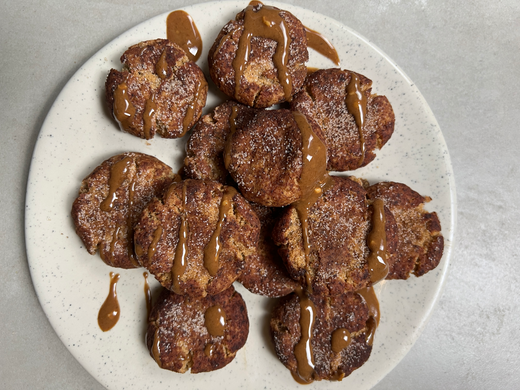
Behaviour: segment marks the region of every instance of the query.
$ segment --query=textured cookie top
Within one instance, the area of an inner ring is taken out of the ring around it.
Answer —
[[[316,120],[323,132],[327,146],[328,160],[327,166],[329,171],[348,171],[367,165],[375,158],[375,150],[383,147],[393,134],[395,119],[392,107],[385,96],[378,96],[371,93],[372,81],[364,76],[348,70],[334,69],[323,69],[315,72],[307,77],[303,90],[295,96],[291,104],[291,108],[301,112]],[[364,119],[361,134],[356,116],[356,109],[357,103],[364,105],[366,111],[362,115]],[[360,99],[349,100],[352,96],[356,96]]]
[[[197,299],[179,295],[164,289],[153,307],[149,317],[149,323],[146,336],[146,343],[151,355],[161,368],[183,373],[191,368],[191,373],[207,372],[222,368],[233,360],[237,352],[246,342],[249,330],[249,325],[246,306],[240,294],[232,286],[219,294]]]
[[[253,107],[264,108],[283,101],[289,101],[294,94],[299,91],[306,77],[306,68],[305,64],[308,60],[307,40],[304,26],[295,16],[286,11],[263,5],[259,2],[252,2],[248,7],[237,15],[235,20],[227,23],[221,30],[209,52],[208,57],[210,76],[222,92],[240,102]]]
[[[370,251],[366,240],[372,228],[371,219],[371,212],[365,189],[356,179],[344,177],[332,177],[333,182],[332,187],[323,194],[309,210],[307,219],[310,247],[310,253],[306,256],[303,245],[302,226],[299,214],[294,206],[288,207],[273,230],[273,238],[276,244],[280,246],[279,252],[292,278],[316,294],[335,295],[357,290],[371,284],[368,258]],[[386,209],[384,214],[388,215],[385,225],[388,259],[392,259],[391,255],[396,246],[396,231],[390,211]]]
[[[186,177],[194,179],[206,179],[215,180],[223,184],[228,183],[229,175],[224,164],[223,154],[227,138],[231,131],[230,122],[235,108],[236,112],[233,121],[234,128],[244,128],[254,115],[256,110],[232,101],[228,101],[218,106],[210,113],[204,116],[197,122],[192,131],[186,147],[186,156],[184,160],[184,173]]]
[[[302,131],[295,119],[293,112],[285,109],[277,110],[259,110],[246,126],[237,128],[228,138],[224,156],[228,170],[246,199],[270,207],[281,207],[292,203],[300,199],[302,192],[300,182],[303,166],[303,149]],[[321,137],[321,131],[314,121],[309,120],[308,124],[317,136]]]
[[[162,199],[156,199],[145,208],[135,229],[135,242],[137,258],[140,264],[149,270],[164,287],[182,295],[201,296],[217,294],[230,286],[242,271],[244,263],[256,249],[260,227],[259,219],[246,200],[232,188],[213,181],[188,179],[182,182],[172,184]]]
[[[412,272],[417,276],[421,276],[436,267],[439,263],[442,257],[444,245],[440,222],[435,212],[430,213],[423,208],[425,203],[430,201],[430,197],[424,197],[403,183],[389,182],[380,182],[367,188],[369,199],[382,199],[384,203],[392,212],[397,223],[398,245],[387,279],[407,279]]]
[[[253,293],[273,298],[284,296],[294,291],[298,284],[289,275],[277,250],[278,249],[272,239],[271,234],[274,226],[283,209],[277,208],[271,208],[251,203],[252,208],[254,209],[260,220],[261,226],[257,251],[252,255],[244,265],[244,269],[238,280],[247,289]]]
[[[114,156],[103,162],[88,176],[82,181],[78,196],[73,204],[71,212],[76,231],[90,254],[95,254],[98,249],[101,257],[105,263],[113,267],[134,268],[139,266],[135,258],[133,248],[133,230],[141,212],[149,202],[157,196],[161,195],[174,179],[174,174],[171,168],[154,157],[145,154],[129,152]]]
[[[369,317],[369,309],[361,296],[355,293],[349,293],[331,297],[312,295],[308,297],[312,302],[315,317],[311,331],[309,352],[312,356],[314,367],[310,380],[340,380],[365,363],[369,358],[372,348],[367,339],[371,329],[367,324]],[[291,372],[294,378],[299,380],[299,365],[295,353],[295,347],[303,336],[300,323],[302,314],[299,295],[292,294],[282,299],[279,304],[273,311],[270,323],[271,332],[277,356],[280,360]],[[349,337],[349,341],[337,348],[333,345],[334,333],[342,330]]]
[[[105,84],[107,105],[122,130],[139,137],[147,139],[153,138],[156,133],[165,138],[177,138],[183,136],[196,122],[200,117],[202,110],[206,103],[208,85],[201,70],[194,62],[190,61],[183,50],[174,43],[164,39],[157,39],[139,43],[131,47],[122,55],[121,60],[123,67],[122,71],[111,69]]]

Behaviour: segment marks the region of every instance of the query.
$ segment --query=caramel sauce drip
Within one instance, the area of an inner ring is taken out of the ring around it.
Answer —
[[[162,236],[163,230],[161,226],[159,226],[154,232],[153,238],[151,243],[148,249],[148,251],[147,255],[149,260],[153,260],[152,259],[155,254],[157,249],[157,245]]]
[[[210,335],[217,337],[224,336],[225,329],[226,325],[226,318],[225,313],[219,305],[215,305],[208,308],[204,314],[205,320],[205,325]]]
[[[155,115],[157,110],[157,106],[155,102],[154,103],[153,98],[151,98],[146,100],[145,110],[143,114],[144,127],[144,131],[145,137],[147,140],[152,138],[151,130],[153,126],[153,123],[155,119]]]
[[[313,131],[305,116],[298,112],[293,112],[294,117],[302,135],[302,142],[303,146],[302,151],[303,165],[299,183],[302,193],[301,199],[293,204],[297,211],[302,226],[303,244],[305,256],[308,257],[311,251],[311,244],[309,234],[308,214],[310,209],[321,195],[330,188],[332,184],[332,180],[326,168],[326,161],[327,157],[325,144],[319,139]],[[307,283],[307,287],[311,290],[310,272],[308,269],[306,273]]]
[[[113,165],[112,166],[110,172],[109,183],[109,193],[105,199],[100,205],[101,210],[108,212],[112,210],[114,205],[114,202],[117,198],[116,191],[122,184],[127,177],[128,172],[134,160],[131,157],[127,156]]]
[[[229,119],[230,131],[226,141],[224,153],[224,164],[226,169],[229,169],[229,167],[231,163],[231,148],[232,140],[233,136],[236,131],[236,120],[238,113],[238,107],[233,105],[231,114]]]
[[[159,329],[157,327],[154,334],[154,338],[152,348],[152,356],[158,365],[162,368],[162,362],[160,356],[160,341],[158,333],[159,333]]]
[[[108,331],[114,327],[118,321],[120,316],[120,307],[117,298],[117,294],[116,290],[118,281],[121,275],[110,272],[110,286],[109,293],[106,299],[100,309],[98,315],[98,324],[101,330],[104,332]]]
[[[148,273],[144,271],[143,275],[144,279],[144,292],[146,305],[147,313],[147,321],[150,315],[152,303],[152,295],[150,287],[148,281]]]
[[[187,243],[189,230],[188,229],[188,224],[186,216],[187,195],[186,182],[184,182],[182,192],[183,201],[181,213],[181,223],[179,231],[179,239],[171,271],[172,283],[172,291],[178,294],[181,294],[180,281],[185,271],[187,264],[187,255],[188,247]]]
[[[258,1],[251,1],[245,10],[244,19],[244,29],[239,41],[238,48],[233,62],[233,66],[235,73],[235,95],[238,96],[240,89],[240,82],[248,63],[251,50],[251,41],[252,37],[261,37],[274,40],[278,43],[273,58],[274,65],[278,71],[278,79],[283,88],[286,101],[291,99],[292,91],[292,82],[287,68],[289,52],[289,47],[291,40],[284,20],[280,15],[280,10],[270,6],[266,6]]]
[[[313,49],[319,53],[332,61],[335,65],[339,66],[340,62],[338,54],[336,50],[329,40],[324,36],[320,33],[309,28],[304,26],[306,34],[307,40],[307,46]]]
[[[307,384],[313,382],[314,366],[314,356],[311,344],[313,329],[316,317],[316,310],[314,305],[304,290],[299,286],[295,291],[299,298],[300,310],[300,324],[301,336],[299,342],[295,345],[294,352],[297,362],[297,375],[293,374],[293,378],[300,383]]]
[[[196,93],[192,101],[188,106],[186,113],[183,120],[183,132],[181,136],[185,134],[189,130],[189,126],[192,121],[194,117],[195,112],[195,108],[199,99],[200,95],[207,87],[207,83],[203,78],[198,84]]]
[[[366,335],[366,341],[368,345],[373,345],[374,338],[376,330],[379,324],[380,316],[379,303],[373,287],[367,287],[356,291],[364,300],[367,305],[369,314],[369,318],[366,324],[367,328]]]
[[[359,163],[360,167],[364,160],[366,151],[364,135],[363,134],[363,130],[366,117],[367,103],[366,94],[361,89],[361,82],[359,76],[355,73],[351,72],[351,80],[347,86],[346,105],[348,110],[354,117],[358,128],[360,141],[361,155]]]
[[[166,60],[166,50],[164,50],[161,55],[157,63],[156,62],[155,70],[156,74],[162,79],[164,79],[167,77],[168,71],[167,73],[168,68],[168,64]]]
[[[185,51],[190,61],[197,61],[201,54],[203,44],[201,36],[192,17],[189,14],[182,10],[178,10],[170,13],[167,18],[166,22],[167,38],[169,41],[177,44]]]
[[[307,76],[308,76],[313,73],[317,71],[318,69],[319,71],[319,68],[313,67],[307,67]]]
[[[227,186],[223,194],[219,210],[219,218],[217,222],[217,225],[209,241],[204,250],[204,266],[208,271],[211,276],[215,276],[217,274],[219,267],[219,256],[222,246],[220,236],[223,224],[232,208],[232,199],[238,192],[232,187]]]
[[[370,281],[374,284],[382,280],[387,276],[389,269],[387,262],[388,255],[387,251],[386,228],[385,230],[386,222],[384,208],[384,202],[380,199],[376,199],[373,203],[372,229],[367,238],[369,248],[371,252],[368,258],[368,263],[370,274]]]
[[[206,356],[209,358],[211,358],[216,350],[216,348],[214,344],[207,344],[204,351]]]
[[[114,92],[114,102],[113,111],[115,119],[117,120],[122,130],[127,131],[129,130],[131,122],[135,116],[136,110],[130,100],[128,92],[128,86],[124,83],[120,83]]]
[[[351,335],[349,331],[345,328],[339,328],[332,333],[331,342],[333,352],[339,353],[350,345],[351,341]]]

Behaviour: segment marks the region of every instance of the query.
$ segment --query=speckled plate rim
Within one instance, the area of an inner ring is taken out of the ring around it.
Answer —
[[[88,255],[75,235],[70,216],[70,208],[82,178],[103,160],[115,154],[131,150],[155,155],[174,168],[180,167],[185,141],[157,140],[147,142],[119,132],[103,105],[103,81],[110,68],[120,69],[119,57],[127,47],[141,40],[165,37],[165,13],[138,25],[110,42],[83,65],[65,86],[48,113],[36,144],[29,174],[26,199],[26,245],[31,275],[39,300],[53,328],[76,359],[104,386],[115,389],[169,388],[180,384],[187,389],[210,386],[214,388],[299,388],[273,353],[265,325],[272,301],[250,294],[240,286],[235,286],[247,302],[251,326],[249,340],[231,364],[214,374],[182,375],[160,370],[149,356],[142,340],[145,324],[142,270],[123,271],[110,268]],[[362,389],[372,387],[397,365],[413,345],[425,326],[442,291],[449,266],[456,223],[456,192],[450,157],[440,129],[427,103],[413,83],[399,67],[375,45],[353,30],[326,16],[288,4],[268,2],[293,13],[307,26],[326,35],[337,48],[344,68],[364,74],[374,81],[373,92],[388,96],[396,113],[396,130],[393,137],[369,166],[351,173],[373,182],[385,180],[402,181],[421,193],[434,198],[427,208],[439,214],[445,239],[445,252],[439,267],[423,277],[402,281],[385,282],[377,286],[382,312],[382,318],[371,357],[366,364],[340,383],[318,382],[306,387],[319,389],[355,386]],[[248,3],[235,1],[205,3],[182,8],[193,16],[204,39],[205,49],[198,63],[207,74],[206,52],[221,27]],[[102,333],[96,323],[97,311],[108,293],[109,271],[120,272],[122,276],[118,288],[122,309],[121,322],[110,332]],[[332,63],[311,51],[310,67],[335,67]],[[218,104],[219,94],[212,87],[206,111]]]

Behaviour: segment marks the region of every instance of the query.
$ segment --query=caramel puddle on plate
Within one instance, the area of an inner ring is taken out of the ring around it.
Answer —
[[[117,282],[119,281],[120,275],[112,272],[110,274],[110,286],[109,293],[105,301],[101,307],[98,314],[98,324],[101,330],[104,332],[108,331],[114,327],[118,321],[120,316],[120,307],[117,298],[117,291],[116,293]]]

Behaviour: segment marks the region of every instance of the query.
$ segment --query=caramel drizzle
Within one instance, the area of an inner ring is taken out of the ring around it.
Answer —
[[[310,209],[321,195],[330,188],[332,184],[332,180],[326,168],[326,146],[313,131],[305,116],[298,112],[293,112],[293,116],[302,134],[302,142],[303,146],[302,151],[303,165],[299,183],[302,190],[302,195],[300,199],[293,204],[298,213],[302,228],[304,255],[307,259],[311,251],[311,246],[309,230],[308,217]],[[307,283],[307,287],[311,290],[310,271],[308,268],[306,273]]]
[[[156,74],[162,79],[166,79],[168,72],[168,64],[166,60],[166,48],[162,53],[157,63],[156,62],[155,70]]]
[[[236,119],[238,115],[238,107],[233,105],[229,121],[230,131],[226,141],[224,152],[224,164],[226,169],[229,170],[229,166],[231,165],[231,150],[232,138],[236,131]]]
[[[204,314],[205,318],[205,325],[210,335],[217,337],[224,336],[226,325],[226,317],[225,313],[219,305],[215,305],[208,308]]]
[[[161,238],[163,231],[163,230],[162,226],[160,226],[156,229],[155,229],[152,241],[148,249],[148,251],[147,255],[149,260],[151,261],[156,252],[157,248],[157,245]]]
[[[120,83],[114,92],[114,100],[113,113],[115,118],[118,122],[121,130],[127,131],[130,129],[131,123],[135,115],[136,111],[135,106],[131,103],[128,91],[128,87],[126,83]]]
[[[101,210],[108,212],[113,209],[115,200],[117,200],[117,196],[116,191],[122,184],[127,177],[127,174],[133,162],[133,158],[126,156],[121,160],[116,163],[111,167],[109,180],[109,192],[106,198],[100,205]]]
[[[241,79],[248,63],[251,49],[251,40],[253,36],[262,37],[276,41],[277,45],[273,59],[274,64],[278,71],[278,79],[283,88],[286,101],[291,99],[292,91],[292,82],[287,68],[289,52],[289,47],[291,40],[284,20],[280,15],[280,10],[271,6],[265,6],[259,1],[251,1],[244,11],[244,29],[239,41],[235,57],[233,61],[233,66],[235,73],[235,96],[239,96]]]
[[[162,362],[160,356],[160,345],[159,330],[157,327],[154,334],[154,338],[152,348],[152,356],[158,365],[162,368]]]
[[[386,229],[386,222],[384,208],[384,202],[380,199],[376,199],[373,203],[372,225],[372,229],[367,238],[369,248],[371,252],[368,258],[368,263],[370,274],[370,281],[374,284],[384,279],[387,275],[389,271],[389,267],[387,262],[388,256],[387,250]]]
[[[117,294],[116,290],[118,281],[121,275],[110,272],[110,287],[108,295],[106,299],[100,309],[98,313],[98,324],[101,330],[104,332],[108,331],[114,327],[118,321],[120,316],[120,307],[117,298]]]
[[[203,45],[202,39],[193,19],[189,14],[182,10],[178,10],[170,13],[167,18],[166,22],[167,38],[169,41],[177,44],[185,51],[190,61],[197,61],[201,54]]]
[[[222,197],[219,212],[219,218],[215,229],[209,241],[204,250],[204,265],[211,276],[215,276],[217,274],[219,267],[219,254],[222,248],[220,236],[221,231],[228,214],[232,208],[232,199],[238,192],[232,187],[227,186]]]
[[[315,368],[313,351],[311,343],[313,328],[316,317],[316,309],[313,303],[310,299],[305,291],[299,286],[295,291],[298,296],[300,307],[300,324],[301,336],[299,341],[294,348],[294,352],[297,362],[297,375],[293,374],[293,378],[300,383],[307,384],[313,382],[314,366]]]
[[[368,345],[372,346],[373,344],[375,333],[378,326],[379,325],[380,315],[379,303],[373,287],[367,287],[356,291],[364,300],[368,307],[369,317],[366,324],[367,329],[366,334],[366,341]]]
[[[187,186],[186,181],[183,184],[182,194],[183,200],[181,215],[181,222],[179,232],[179,239],[171,271],[172,283],[172,289],[174,293],[181,294],[180,283],[182,276],[184,275],[187,264],[187,257],[188,247],[187,243],[188,237],[188,222],[186,216],[187,194]]]
[[[194,118],[195,112],[195,108],[197,105],[200,95],[207,87],[207,83],[203,78],[198,84],[196,94],[191,102],[188,106],[186,113],[183,120],[183,131],[182,136],[189,130],[189,126]]]
[[[346,105],[349,112],[354,116],[359,132],[361,155],[359,162],[359,167],[363,164],[366,152],[365,139],[364,140],[363,130],[366,118],[367,104],[367,98],[365,93],[361,89],[361,82],[359,77],[355,72],[350,72],[351,76],[351,79],[347,87]]]
[[[147,316],[146,318],[148,319],[150,315],[152,303],[152,295],[150,287],[148,281],[148,273],[144,271],[143,275],[144,279],[144,291],[146,306],[147,312]]]
[[[313,49],[319,53],[332,61],[335,65],[339,66],[340,62],[338,54],[335,48],[329,40],[324,36],[320,33],[309,28],[304,26],[306,34],[307,40],[307,46]]]
[[[216,350],[216,346],[213,344],[207,344],[204,351],[206,356],[209,358],[211,358]]]
[[[333,352],[339,353],[350,345],[351,341],[351,335],[349,331],[345,328],[340,328],[335,330],[332,334],[331,340],[331,344]]]
[[[157,109],[157,105],[153,100],[153,95],[152,98],[146,100],[145,110],[143,114],[144,128],[145,139],[151,139],[152,135],[151,131],[153,127],[154,122]]]

